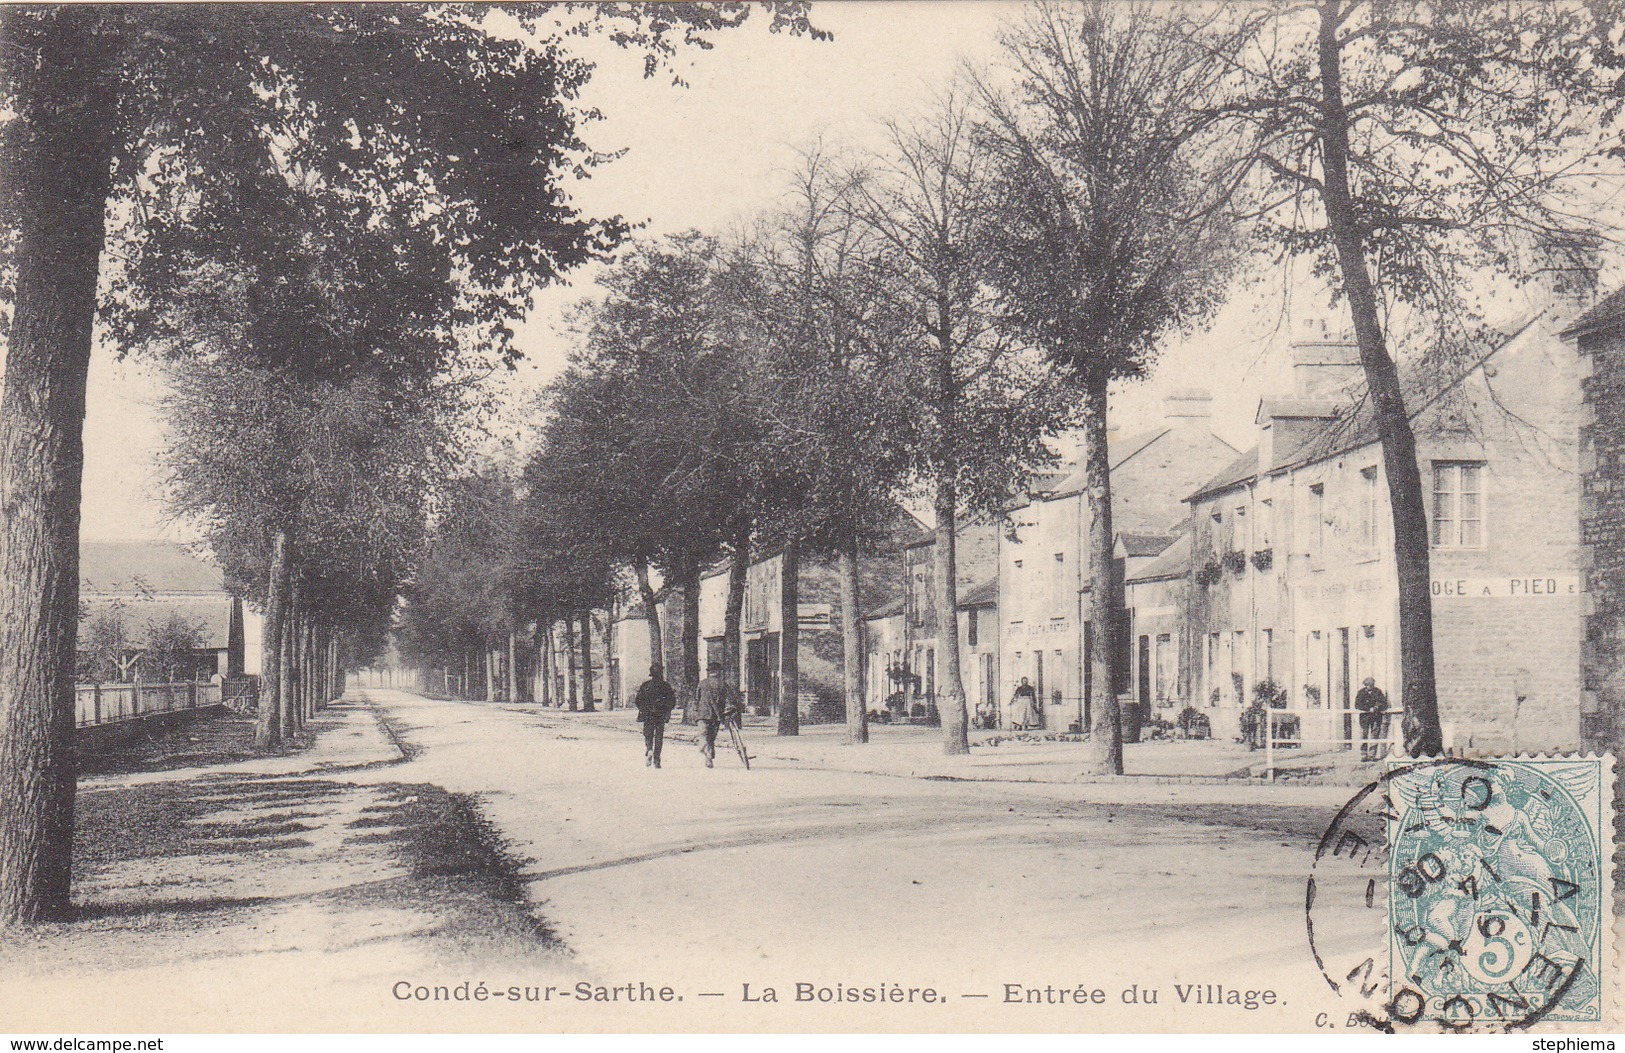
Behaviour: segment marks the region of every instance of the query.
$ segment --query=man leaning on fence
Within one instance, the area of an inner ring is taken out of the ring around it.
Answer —
[[[1376,687],[1374,678],[1366,678],[1355,699],[1355,707],[1359,712],[1359,722],[1361,734],[1361,759],[1365,761],[1380,760],[1386,754],[1386,730],[1388,701],[1386,695]]]
[[[715,661],[708,663],[706,678],[698,686],[696,714],[701,730],[700,748],[707,768],[714,767],[715,747],[718,732],[724,721],[737,726],[742,708],[738,690],[720,676],[720,664]]]

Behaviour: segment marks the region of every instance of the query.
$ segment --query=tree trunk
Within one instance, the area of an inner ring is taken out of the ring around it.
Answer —
[[[700,651],[700,611],[701,567],[697,562],[692,562],[681,570],[680,583],[683,599],[680,646],[687,688],[684,698],[689,701],[697,698],[697,688],[704,674],[701,664]],[[685,701],[684,723],[695,723],[688,702]]]
[[[740,640],[743,606],[751,557],[751,541],[749,528],[739,530],[733,541],[729,572],[728,591],[725,613],[723,659],[723,674],[725,681],[738,688],[742,687],[741,651]]]
[[[1090,705],[1092,728],[1082,750],[1087,770],[1095,774],[1123,774],[1122,736],[1113,665],[1117,651],[1118,620],[1115,616],[1123,602],[1123,584],[1115,569],[1107,418],[1108,380],[1103,369],[1086,378],[1083,399],[1083,427],[1085,438],[1088,509],[1090,517],[1088,544],[1088,574],[1090,585]]]
[[[566,654],[568,673],[568,710],[573,712],[578,710],[578,678],[577,641],[573,618],[567,615],[563,620],[566,636]]]
[[[648,561],[640,559],[635,563],[635,570],[639,592],[646,614],[646,623],[650,638],[649,642],[652,665],[659,666],[664,671],[663,639],[656,595],[649,578]]]
[[[313,619],[308,613],[304,620],[300,637],[299,655],[302,671],[301,676],[302,690],[298,706],[300,727],[307,725],[313,712],[316,687],[314,682],[315,670],[313,651]]]
[[[603,641],[604,667],[606,671],[606,687],[605,708],[612,711],[622,704],[623,689],[622,683],[625,673],[620,667],[618,659],[616,626],[618,615],[618,600],[612,596],[605,612],[605,618],[600,624],[600,633]]]
[[[839,583],[842,612],[842,626],[844,698],[848,742],[852,744],[868,743],[867,707],[863,696],[865,655],[857,542],[855,537],[848,537],[839,555]]]
[[[507,677],[506,677],[508,701],[511,705],[519,701],[519,688],[516,634],[510,630],[507,636]]]
[[[497,681],[495,650],[492,646],[489,637],[483,639],[482,643],[484,654],[484,675],[485,679],[483,697],[485,701],[491,702],[497,701]]]
[[[292,735],[298,728],[292,714],[293,706],[292,701],[297,690],[297,672],[293,660],[292,648],[299,617],[296,585],[290,585],[287,612],[283,620],[277,655],[280,670],[278,698],[277,702],[284,735]]]
[[[272,560],[268,577],[266,607],[261,640],[261,679],[257,704],[255,743],[257,748],[268,748],[280,745],[284,731],[280,711],[280,649],[287,604],[287,534],[280,530],[273,541]]]
[[[1413,756],[1439,755],[1443,748],[1434,665],[1430,573],[1429,526],[1413,432],[1400,385],[1397,366],[1388,352],[1365,253],[1365,240],[1351,190],[1349,171],[1349,128],[1343,93],[1338,36],[1339,3],[1322,3],[1319,44],[1324,120],[1322,131],[1323,201],[1350,307],[1363,368],[1381,442],[1393,518],[1399,609],[1398,616],[1404,737],[1406,750]]]
[[[957,489],[956,485],[957,467],[952,457],[944,457],[939,466],[935,502],[935,538],[933,548],[934,600],[937,643],[938,669],[936,678],[940,696],[937,705],[942,724],[944,753],[950,755],[969,754],[967,703],[961,674],[957,619]]]
[[[545,705],[552,706],[557,704],[553,681],[553,624],[550,619],[542,630],[542,641],[538,664],[542,690],[538,701]]]
[[[61,8],[38,13],[10,12],[0,24],[0,45],[13,54],[12,127],[0,183],[15,195],[16,271],[12,321],[0,408],[0,928],[66,917],[70,910],[74,792],[74,674],[79,594],[78,544],[86,387],[115,119],[110,46],[92,30],[106,16],[95,8]]]
[[[596,711],[595,698],[595,688],[592,657],[592,641],[593,637],[591,611],[583,611],[580,615],[580,629],[579,640],[582,675],[582,704],[581,708],[583,712],[592,712]]]
[[[799,735],[799,543],[792,538],[784,544],[781,560],[781,613],[779,709],[777,732],[782,737]]]

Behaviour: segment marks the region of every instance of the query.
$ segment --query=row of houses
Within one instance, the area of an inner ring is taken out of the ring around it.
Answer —
[[[1355,346],[1317,322],[1294,344],[1291,388],[1261,398],[1243,450],[1214,434],[1207,393],[1187,390],[1170,397],[1154,426],[1112,435],[1111,451],[1116,572],[1124,583],[1111,688],[1141,721],[1176,722],[1194,709],[1220,737],[1239,733],[1243,712],[1265,689],[1299,717],[1305,740],[1347,740],[1356,733],[1352,699],[1367,678],[1397,700],[1401,694],[1395,561],[1385,468]],[[1403,377],[1429,516],[1436,663],[1446,740],[1456,747],[1502,750],[1573,749],[1610,733],[1620,650],[1606,620],[1624,615],[1594,608],[1595,540],[1619,528],[1603,511],[1617,501],[1618,434],[1597,422],[1595,362],[1625,328],[1625,303],[1618,294],[1589,310],[1563,296],[1467,355],[1426,357]],[[1042,703],[1032,722],[1053,733],[1090,727],[1092,586],[1086,554],[1091,514],[1078,457],[1066,458],[1007,509],[1004,523],[966,523],[957,537],[960,671],[970,703],[1006,726],[1013,688],[1025,677]],[[890,720],[933,720],[944,689],[940,632],[933,610],[933,536],[914,518],[900,515],[896,531],[862,561],[866,707]],[[799,576],[800,712],[809,720],[842,716],[840,602],[833,564],[804,558]],[[742,691],[754,712],[778,709],[783,608],[780,555],[766,552],[750,569],[741,631]],[[599,697],[625,705],[648,665],[648,635],[639,607],[608,620]],[[703,580],[699,618],[708,655],[721,655],[728,570],[719,566]]]

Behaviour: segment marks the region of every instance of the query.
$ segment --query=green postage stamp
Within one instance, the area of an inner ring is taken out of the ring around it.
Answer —
[[[1609,909],[1612,871],[1609,765],[1603,758],[1523,758],[1394,764],[1387,772],[1383,816],[1387,822],[1389,995],[1386,1015],[1395,1025],[1431,1021],[1448,1028],[1523,1027],[1539,1021],[1581,1023],[1602,1021],[1614,963]]]

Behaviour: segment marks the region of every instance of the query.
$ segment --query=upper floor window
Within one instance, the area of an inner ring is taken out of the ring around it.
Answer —
[[[1376,466],[1370,466],[1360,471],[1361,484],[1360,497],[1360,540],[1365,547],[1375,547],[1377,543],[1379,512],[1378,489],[1378,470]]]
[[[1469,548],[1484,544],[1483,462],[1434,462],[1432,534],[1432,545],[1443,548]]]
[[[1273,539],[1272,534],[1274,528],[1272,521],[1274,515],[1273,500],[1265,497],[1261,502],[1261,508],[1258,525],[1259,538],[1258,543],[1260,549],[1271,549]]]
[[[1245,506],[1235,506],[1232,522],[1233,544],[1236,549],[1242,551],[1249,550],[1250,542],[1247,517],[1247,510]]]

